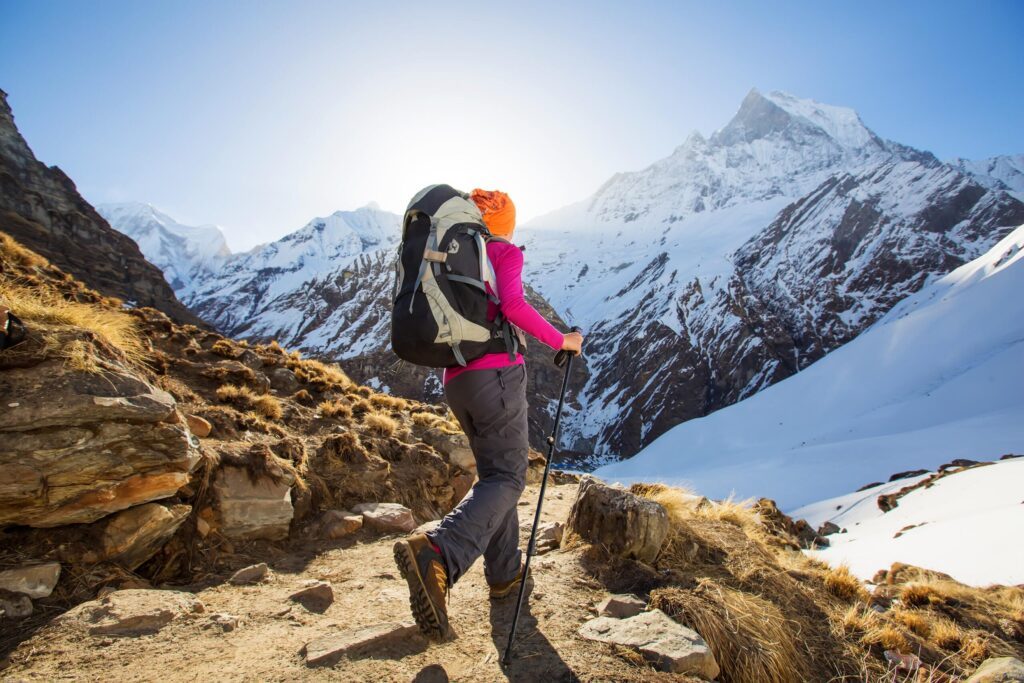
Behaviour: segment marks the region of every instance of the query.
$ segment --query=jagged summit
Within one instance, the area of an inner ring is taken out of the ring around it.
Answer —
[[[743,101],[737,113],[727,126],[712,136],[712,141],[726,145],[768,138],[774,135],[811,136],[824,135],[847,150],[854,152],[871,153],[883,151],[885,146],[879,138],[865,126],[856,111],[850,108],[824,104],[808,99],[802,99],[781,91],[762,94],[755,88],[750,91]]]
[[[151,204],[140,202],[123,202],[97,205],[97,210],[111,225],[134,240],[148,260],[162,270],[168,282],[177,293],[184,291],[198,278],[217,271],[230,256],[231,252],[221,229],[214,225],[191,226],[180,223]]]

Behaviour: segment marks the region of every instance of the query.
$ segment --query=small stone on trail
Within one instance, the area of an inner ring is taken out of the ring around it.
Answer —
[[[329,510],[322,515],[320,520],[321,536],[328,539],[335,540],[345,537],[359,530],[363,525],[363,516],[345,510]]]
[[[599,616],[611,617],[620,619],[634,616],[642,612],[646,607],[646,603],[635,595],[631,594],[614,594],[595,605]]]
[[[393,533],[398,532],[407,533],[413,531],[417,526],[416,522],[411,510],[397,503],[368,503],[355,506],[353,512],[363,515],[365,525],[374,530],[386,533]]]
[[[52,623],[86,628],[91,635],[135,636],[157,632],[172,621],[182,616],[206,611],[204,605],[190,593],[168,590],[130,589],[116,591],[100,599],[83,603],[54,619]]]
[[[589,621],[579,629],[579,635],[586,639],[625,646],[634,648],[659,670],[676,673],[692,673],[713,681],[720,672],[718,664],[705,641],[694,631],[676,622],[659,610],[655,609],[626,619],[616,619],[609,617],[599,617]]]
[[[21,593],[16,593],[0,589],[0,619],[20,619],[31,615],[33,611],[33,604],[28,596]]]
[[[549,551],[560,547],[564,532],[564,525],[560,522],[548,522],[539,526],[538,529],[536,545],[538,554],[542,554]]]
[[[49,596],[55,587],[61,572],[61,566],[56,561],[38,564],[29,564],[17,567],[0,572],[0,589],[23,594],[31,598],[36,599]]]
[[[226,613],[217,613],[210,615],[209,621],[204,628],[219,628],[225,632],[229,632],[235,630],[241,622],[237,616]]]
[[[308,586],[290,595],[288,599],[297,602],[310,611],[318,613],[324,613],[334,601],[334,595],[332,586],[329,582],[323,581],[314,581]]]
[[[342,657],[372,652],[377,653],[394,645],[422,647],[427,642],[414,623],[404,622],[401,623],[386,623],[353,630],[311,641],[303,648],[308,666],[330,666],[338,662]]]
[[[259,563],[242,568],[235,572],[228,580],[232,585],[247,585],[257,583],[263,580],[267,575],[269,571],[268,567],[266,563]]]

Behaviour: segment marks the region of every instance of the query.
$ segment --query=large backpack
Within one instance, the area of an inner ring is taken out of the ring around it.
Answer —
[[[404,216],[392,309],[392,348],[400,358],[418,365],[438,368],[460,366],[487,353],[508,352],[513,359],[520,346],[516,333],[499,312],[493,321],[487,320],[488,302],[499,304],[494,272],[486,250],[486,243],[495,238],[491,236],[476,205],[467,195],[446,184],[427,186],[413,197]]]

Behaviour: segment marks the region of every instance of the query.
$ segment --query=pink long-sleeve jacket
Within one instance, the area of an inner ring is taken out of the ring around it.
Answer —
[[[493,320],[499,308],[504,317],[525,332],[555,350],[561,349],[564,336],[542,316],[525,300],[522,282],[523,254],[519,248],[507,242],[492,241],[487,244],[487,252],[494,268],[500,306],[489,303],[488,318]],[[445,368],[443,379],[445,385],[460,374],[473,370],[492,369],[524,364],[523,356],[518,353],[513,361],[507,353],[490,353],[468,362],[465,367]]]

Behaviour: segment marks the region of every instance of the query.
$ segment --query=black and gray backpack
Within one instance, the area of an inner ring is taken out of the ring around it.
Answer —
[[[496,238],[491,236],[475,203],[465,194],[447,185],[428,186],[414,196],[405,213],[399,250],[392,314],[392,348],[399,357],[417,365],[437,368],[459,366],[488,353],[507,352],[513,358],[520,348],[517,332],[500,314],[492,321],[487,320],[488,301],[499,304],[494,272],[486,250],[487,242]]]

